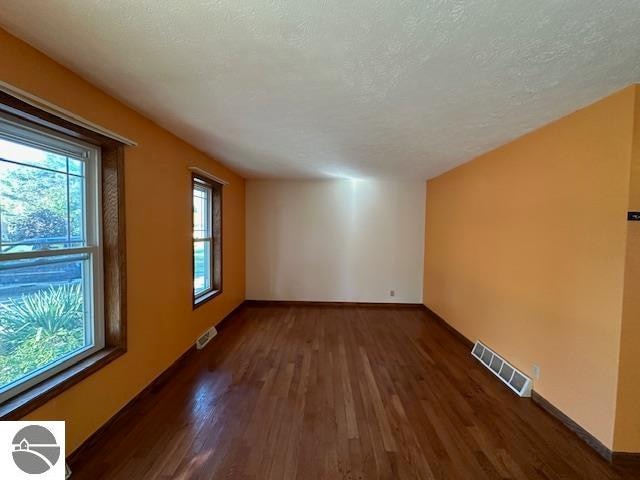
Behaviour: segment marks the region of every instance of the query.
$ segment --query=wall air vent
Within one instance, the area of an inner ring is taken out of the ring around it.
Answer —
[[[481,342],[477,341],[472,350],[472,355],[478,360],[504,383],[521,397],[530,397],[532,388],[532,380],[521,372],[515,368],[500,356],[494,352]]]
[[[205,347],[208,342],[214,337],[217,335],[217,331],[215,327],[212,327],[209,329],[200,336],[196,341],[196,347],[199,351],[200,350]]]

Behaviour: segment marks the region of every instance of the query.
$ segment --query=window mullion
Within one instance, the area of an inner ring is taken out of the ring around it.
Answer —
[[[62,256],[66,256],[85,253],[96,253],[99,248],[95,246],[88,246],[84,247],[76,247],[50,250],[9,253],[4,253],[0,254],[0,262],[6,261],[26,259]]]
[[[69,157],[66,157],[66,182],[67,216],[67,246],[69,247],[71,244],[71,210],[70,201],[71,203],[70,194],[70,190],[69,167]]]

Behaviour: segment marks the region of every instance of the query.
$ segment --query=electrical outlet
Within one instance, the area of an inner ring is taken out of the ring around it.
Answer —
[[[540,366],[536,364],[533,364],[532,369],[533,378],[537,380],[539,380],[540,376]]]
[[[390,295],[391,297],[395,297],[395,290],[390,290]]]

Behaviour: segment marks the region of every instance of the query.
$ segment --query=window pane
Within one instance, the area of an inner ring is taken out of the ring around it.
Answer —
[[[26,165],[30,165],[53,170],[63,173],[67,173],[67,157],[57,154],[49,152],[36,148],[27,146],[4,139],[0,139],[0,158]]]
[[[84,178],[80,177],[68,176],[69,186],[69,225],[70,231],[69,246],[81,246],[86,244],[84,237],[84,212],[85,208],[84,203]]]
[[[205,292],[211,288],[211,245],[210,241],[196,241],[194,244],[194,291],[195,295]]]
[[[25,165],[16,164],[0,160],[0,233],[1,251],[12,253],[84,245],[84,177],[46,170]]]
[[[210,199],[209,190],[205,187],[195,186],[193,192],[193,226],[194,230],[193,234],[195,239],[207,238],[210,236],[209,217],[209,205]]]
[[[82,161],[71,158],[69,158],[69,166],[68,164],[69,173],[72,174],[80,176],[84,176],[84,162]]]
[[[89,283],[90,261],[88,255],[50,257],[0,262],[0,392],[27,380],[45,368],[59,362],[91,345],[93,336],[90,324],[90,296],[84,287]]]

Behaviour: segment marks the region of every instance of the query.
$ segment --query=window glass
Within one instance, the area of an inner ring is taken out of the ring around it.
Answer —
[[[89,197],[95,205],[99,198],[96,175],[89,176],[89,172],[98,170],[99,157],[89,146],[71,145],[69,149],[80,150],[86,147],[86,160],[57,153],[67,139],[55,138],[26,128],[21,132],[18,126],[0,117],[0,402],[10,397],[78,360],[82,356],[102,347],[104,326],[99,309],[102,285],[100,245],[87,239],[101,239],[98,229],[99,220],[90,216],[87,207]],[[16,135],[16,131],[24,135],[24,145]],[[51,151],[45,146],[52,141]],[[93,171],[87,162],[93,162]]]
[[[41,168],[60,172],[64,173],[67,172],[67,157],[9,140],[0,138],[0,158],[8,162],[15,162],[20,164],[29,165]]]
[[[194,182],[193,195],[193,235],[194,243],[193,247],[194,283],[194,295],[197,296],[210,290],[211,288],[211,255],[210,222],[210,208],[211,196],[209,187],[198,182]]]
[[[201,293],[208,291],[211,287],[211,272],[210,268],[211,262],[211,255],[210,242],[206,241],[194,242],[194,292],[196,296]]]
[[[0,264],[0,392],[9,389],[16,383],[24,380],[77,352],[91,346],[90,314],[87,310],[85,285],[87,276],[89,257],[85,255],[65,257],[21,260]]]
[[[0,252],[15,252],[61,248],[84,245],[84,199],[85,179],[83,174],[71,173],[69,168],[71,161],[66,157],[29,147],[22,147],[12,142],[0,140]],[[84,168],[77,165],[78,161],[73,159],[74,171],[83,172]]]
[[[195,185],[193,193],[193,217],[194,239],[203,239],[209,237],[209,206],[210,198],[209,191],[205,186]]]

